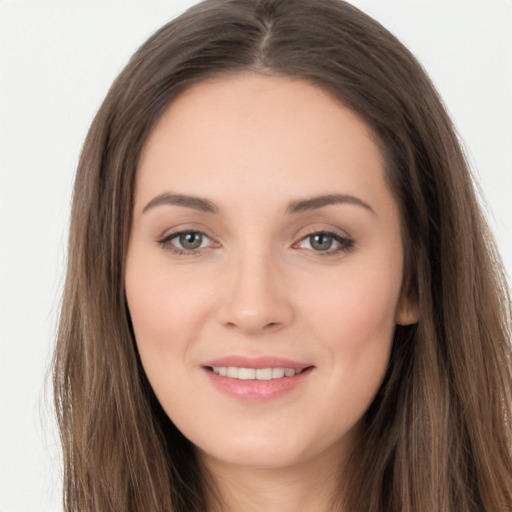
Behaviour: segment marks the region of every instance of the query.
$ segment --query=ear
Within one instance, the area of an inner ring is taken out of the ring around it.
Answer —
[[[395,318],[395,323],[404,326],[413,324],[418,322],[419,318],[419,308],[416,299],[409,296],[405,289],[402,289],[399,301],[397,306]]]

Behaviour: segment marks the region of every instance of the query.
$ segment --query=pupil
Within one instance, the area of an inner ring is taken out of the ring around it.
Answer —
[[[199,233],[185,233],[180,235],[180,243],[183,248],[188,249],[196,249],[200,247],[202,243],[202,235]]]
[[[333,241],[332,237],[328,235],[322,234],[312,235],[310,242],[313,248],[320,251],[324,251],[330,249],[332,245]]]

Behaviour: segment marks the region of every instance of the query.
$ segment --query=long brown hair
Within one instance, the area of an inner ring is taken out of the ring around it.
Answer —
[[[66,512],[203,511],[213,490],[198,465],[194,449],[166,416],[152,392],[138,358],[124,292],[124,261],[130,228],[134,183],[139,155],[152,128],[171,101],[189,86],[213,76],[252,72],[283,76],[313,82],[359,114],[373,130],[386,161],[387,177],[402,214],[407,290],[419,306],[421,321],[410,327],[397,326],[388,373],[373,403],[365,415],[363,436],[353,455],[350,475],[344,480],[343,507],[351,511],[492,512],[512,510],[511,404],[512,400],[510,299],[500,260],[477,201],[470,174],[453,126],[430,80],[410,52],[382,26],[346,2],[335,0],[205,0],[159,30],[138,50],[112,86],[89,131],[77,170],[70,231],[68,265],[54,369],[55,400],[64,453],[64,499]]]

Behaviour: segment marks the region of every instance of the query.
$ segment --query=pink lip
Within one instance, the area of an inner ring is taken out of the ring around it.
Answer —
[[[236,367],[256,369],[271,368],[290,368],[296,370],[302,370],[313,365],[309,363],[301,363],[296,361],[270,356],[262,356],[254,358],[243,356],[234,355],[207,361],[202,364],[203,367],[211,367],[215,366],[224,367]]]
[[[304,383],[310,375],[313,369],[312,365],[275,357],[266,357],[250,358],[242,356],[230,356],[205,362],[202,366],[211,384],[222,393],[236,399],[248,402],[256,402],[274,399],[294,390]],[[243,380],[225,377],[215,374],[210,368],[214,366],[227,367],[231,366],[256,369],[267,368],[290,368],[304,371],[292,377],[286,377],[270,380]]]

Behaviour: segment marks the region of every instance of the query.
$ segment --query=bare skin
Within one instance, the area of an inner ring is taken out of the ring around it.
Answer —
[[[213,476],[224,501],[223,511],[332,511],[331,499],[340,491],[340,471],[357,438],[360,421],[375,395],[386,372],[395,325],[416,322],[418,313],[402,294],[403,254],[398,207],[386,183],[381,155],[367,127],[355,114],[317,88],[304,82],[249,74],[209,81],[193,86],[172,103],[151,134],[139,162],[132,229],[126,264],[126,293],[142,363],[161,405],[178,428],[195,444],[202,463]],[[298,373],[284,377],[279,372],[290,367]]]

